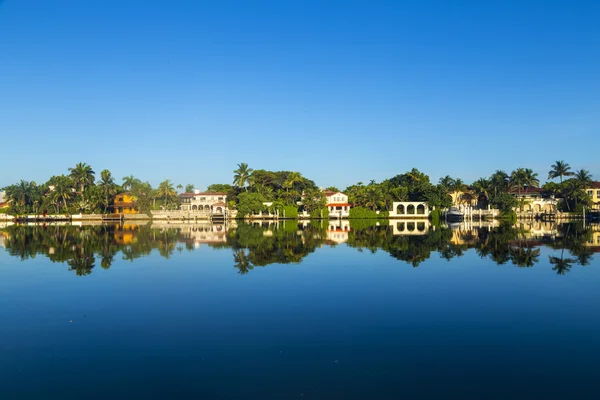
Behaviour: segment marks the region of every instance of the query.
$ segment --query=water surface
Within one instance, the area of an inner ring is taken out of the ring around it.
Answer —
[[[533,398],[595,398],[599,390],[597,362],[600,358],[600,263],[596,254],[600,249],[598,226],[539,224],[476,227],[466,224],[450,227],[361,221],[351,224],[160,225],[12,226],[0,229],[0,365],[0,398],[166,398],[175,397],[220,399],[396,399],[403,397]]]

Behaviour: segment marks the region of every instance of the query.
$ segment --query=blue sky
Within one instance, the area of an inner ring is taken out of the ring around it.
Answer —
[[[337,185],[342,188],[357,181],[382,180],[415,167],[429,174],[435,182],[442,175],[461,176],[466,182],[492,173],[495,169],[534,168],[544,180],[554,160],[566,160],[575,169],[584,168],[600,179],[600,1],[272,1],[7,0],[0,3],[0,187],[23,178],[41,182],[83,160],[98,172],[108,168],[118,178],[131,174],[155,184],[166,178],[203,187],[213,182],[231,183],[233,170],[240,161],[253,167],[274,170],[298,170],[321,186]]]

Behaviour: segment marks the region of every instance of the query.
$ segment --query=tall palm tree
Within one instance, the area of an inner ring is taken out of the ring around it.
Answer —
[[[524,171],[524,184],[526,191],[530,188],[538,188],[540,182],[538,178],[538,174],[533,171],[532,169],[526,168]]]
[[[463,179],[458,178],[453,181],[452,188],[452,190],[455,196],[454,198],[457,205],[460,201],[459,197],[458,199],[458,194],[465,191],[466,190],[466,186],[462,180]]]
[[[160,183],[157,189],[157,197],[160,197],[164,199],[164,203],[166,207],[169,201],[169,200],[176,196],[176,192],[173,183],[168,179],[166,179],[166,180]]]
[[[563,177],[569,176],[573,176],[575,174],[569,170],[571,169],[569,164],[563,161],[556,161],[551,167],[551,169],[548,174],[548,179],[553,179],[559,177],[561,185],[563,182]]]
[[[100,188],[102,192],[104,199],[103,206],[104,204],[104,213],[106,214],[109,201],[110,197],[116,194],[116,190],[114,182],[112,175],[109,170],[105,170],[101,171],[101,179],[99,183]]]
[[[497,196],[499,192],[504,192],[508,190],[509,182],[509,177],[506,172],[501,170],[497,170],[490,178],[490,182],[492,191],[494,192],[494,196]]]
[[[589,171],[584,169],[580,169],[574,173],[573,179],[569,180],[568,183],[571,183],[567,189],[575,200],[575,206],[577,206],[577,202],[578,198],[582,195],[584,188],[589,187],[592,183],[592,176]]]
[[[95,178],[95,173],[90,166],[85,163],[79,163],[73,168],[69,168],[70,176],[75,184],[80,186],[80,193],[83,198],[85,186],[94,184]]]
[[[234,173],[233,185],[244,188],[247,192],[246,184],[250,182],[250,178],[254,169],[249,168],[247,163],[239,163],[237,169],[233,171]]]
[[[303,181],[303,179],[302,175],[298,172],[292,172],[288,175],[287,179],[286,186],[292,189],[294,189],[294,184],[299,183]]]
[[[123,178],[123,182],[122,186],[124,191],[130,191],[134,185],[140,183],[141,181],[133,176],[134,175],[130,175]]]
[[[592,181],[592,176],[589,171],[584,169],[580,169],[574,173],[574,179],[578,186],[581,188],[589,187],[591,185]]]
[[[491,181],[485,178],[481,178],[479,179],[473,183],[473,186],[474,190],[478,197],[484,197],[488,202],[490,195],[491,186]]]
[[[448,175],[447,175],[444,177],[440,178],[438,183],[446,189],[449,190],[453,187],[454,183],[454,179],[452,178]]]
[[[510,176],[509,180],[509,184],[512,189],[517,189],[519,196],[521,195],[521,190],[524,186],[526,181],[526,173],[524,168],[517,168],[517,170],[513,171]]]

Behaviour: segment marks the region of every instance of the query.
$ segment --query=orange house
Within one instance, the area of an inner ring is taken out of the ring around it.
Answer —
[[[116,195],[114,199],[113,209],[114,213],[121,214],[139,214],[139,210],[136,208],[135,201],[134,197],[129,193],[122,193]]]

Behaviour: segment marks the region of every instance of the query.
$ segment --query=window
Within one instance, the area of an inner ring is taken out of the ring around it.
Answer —
[[[599,198],[600,198],[600,190],[597,190],[596,193],[596,197]]]
[[[206,197],[200,197],[199,201],[201,202],[205,202],[206,201]]]
[[[591,198],[593,195],[593,191],[592,190],[588,190],[587,193]]]

